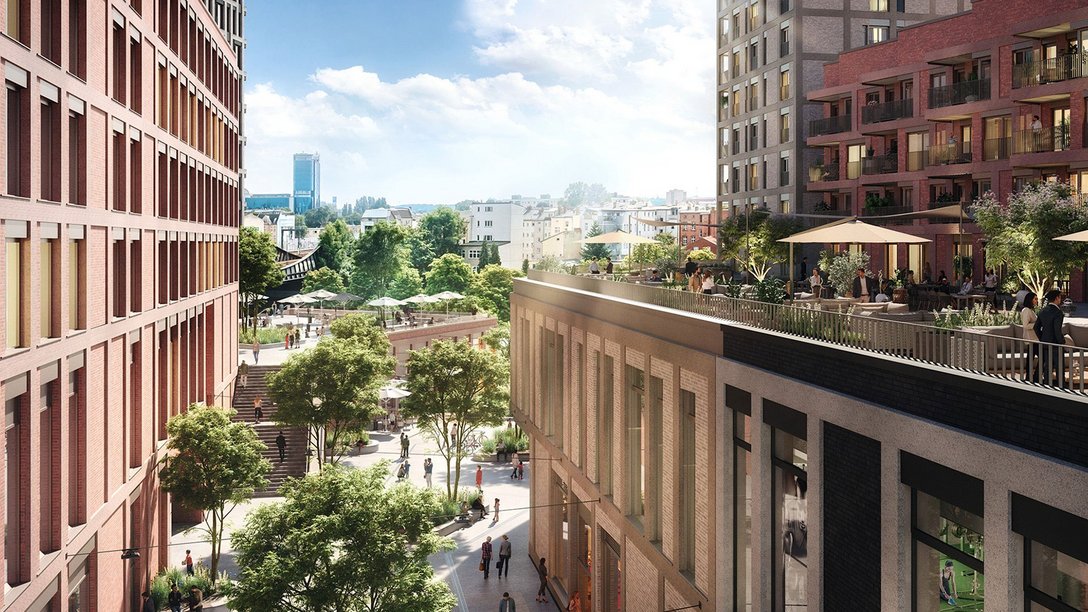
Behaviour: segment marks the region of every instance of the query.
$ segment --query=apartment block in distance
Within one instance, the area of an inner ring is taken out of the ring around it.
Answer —
[[[0,276],[0,388],[5,414],[0,493],[4,517],[2,610],[129,611],[137,608],[153,574],[184,552],[167,550],[174,508],[158,483],[156,464],[165,455],[166,420],[196,402],[229,406],[236,365],[241,74],[235,48],[205,4],[178,0],[37,1],[7,0],[0,16],[0,63],[6,87],[0,107],[4,171],[0,177]],[[122,549],[135,549],[139,558],[122,558]]]
[[[811,120],[823,116],[820,106],[806,103],[805,93],[823,87],[823,63],[835,60],[841,51],[894,39],[901,27],[968,10],[971,0],[718,0],[718,201],[726,216],[740,214],[751,208],[783,213],[810,212],[805,188],[808,177],[804,172],[817,153],[806,147],[802,128]]]
[[[592,612],[683,610],[787,612],[1000,610],[1004,612],[1083,611],[1088,603],[1088,393],[1081,382],[1063,390],[1004,376],[995,369],[970,367],[950,356],[961,339],[950,334],[916,337],[913,325],[890,321],[885,328],[848,322],[846,314],[825,313],[823,331],[840,325],[852,331],[829,342],[816,326],[792,325],[806,315],[802,309],[535,270],[515,282],[511,305],[512,413],[530,437],[529,477],[532,503],[528,552],[534,563],[546,557],[551,589],[561,606],[577,595]],[[920,358],[920,351],[933,348],[945,357]]]
[[[1088,150],[1085,146],[1085,89],[1088,85],[1088,2],[1051,0],[975,0],[971,11],[955,17],[904,29],[895,41],[844,53],[825,69],[825,87],[809,93],[809,101],[824,106],[824,117],[810,122],[808,144],[820,153],[810,170],[813,176],[808,188],[820,195],[823,210],[863,216],[917,212],[967,205],[989,190],[1002,200],[1033,181],[1067,181],[1082,195],[1088,192]],[[952,218],[911,221],[896,229],[930,238],[932,244],[883,246],[872,253],[875,269],[913,268],[920,279],[924,270],[952,272],[955,254],[971,257],[976,279],[986,267],[983,236],[975,225]],[[1062,284],[1076,302],[1085,299],[1085,272],[1078,272]],[[865,206],[879,200],[881,207]]]

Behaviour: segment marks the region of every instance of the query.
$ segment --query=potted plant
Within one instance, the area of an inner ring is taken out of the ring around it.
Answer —
[[[875,192],[870,192],[866,194],[865,201],[865,209],[868,210],[878,208],[884,205],[884,200],[882,196]]]

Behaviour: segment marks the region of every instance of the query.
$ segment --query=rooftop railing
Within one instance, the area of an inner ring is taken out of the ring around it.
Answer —
[[[862,124],[870,124],[890,121],[903,118],[908,118],[913,116],[913,99],[904,99],[868,105],[862,108]]]
[[[929,93],[929,108],[931,109],[990,99],[991,79],[973,79],[931,89]]]
[[[849,114],[812,120],[809,123],[809,136],[811,137],[828,134],[840,133],[848,131],[851,125],[851,116]]]
[[[608,280],[532,270],[528,279],[627,300],[697,314],[765,331],[931,366],[935,366],[1042,389],[1055,389],[1086,396],[1084,368],[1088,363],[1088,348],[1052,344],[991,334],[981,329],[945,329],[932,325],[891,320],[872,315],[753,301]]]

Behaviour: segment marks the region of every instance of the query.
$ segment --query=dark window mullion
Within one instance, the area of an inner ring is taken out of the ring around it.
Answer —
[[[966,553],[915,527],[913,533],[915,540],[926,545],[935,550],[946,555],[975,570],[984,574],[984,562]]]

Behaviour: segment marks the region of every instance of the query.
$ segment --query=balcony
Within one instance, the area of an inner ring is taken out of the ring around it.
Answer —
[[[1013,88],[1026,87],[1064,81],[1088,76],[1088,54],[1080,53],[1074,53],[1036,62],[1013,65]]]
[[[841,115],[837,116],[813,120],[809,122],[809,136],[811,137],[829,134],[841,133],[849,130],[851,126],[851,115]]]
[[[921,150],[919,151],[909,151],[907,155],[907,171],[918,171],[929,165],[929,150]]]
[[[898,172],[898,159],[896,154],[890,154],[862,159],[862,175],[875,175],[893,173]]]
[[[928,165],[932,166],[968,163],[972,162],[971,143],[952,142],[952,143],[930,146],[928,153]]]
[[[862,217],[881,217],[915,212],[912,206],[878,206],[876,207],[866,207],[862,212]],[[902,219],[887,220],[885,223],[892,225],[908,225],[913,223],[913,219],[906,218]]]
[[[862,108],[862,124],[870,124],[891,121],[904,118],[908,118],[913,116],[913,99],[904,99],[887,102],[868,105]]]
[[[949,196],[943,196],[929,203],[928,208],[932,210],[943,208],[950,206],[958,205],[962,207],[970,206],[970,202],[966,202],[950,199]],[[930,218],[927,223],[934,224],[957,224],[961,220],[954,218]],[[965,216],[963,222],[968,222],[971,220]]]
[[[933,109],[990,99],[991,79],[976,79],[959,82],[951,85],[933,88],[929,92],[929,108]]]
[[[1025,130],[1014,132],[1013,139],[1013,153],[1018,154],[1052,152],[1063,151],[1068,149],[1070,145],[1070,128],[1066,125],[1055,127],[1049,127],[1036,130]]]
[[[998,138],[985,139],[983,143],[983,161],[990,161],[1004,159],[1008,159],[1012,148],[1012,136],[1007,136]]]
[[[817,166],[811,166],[809,169],[809,182],[831,181],[835,181],[839,180],[840,171],[838,163],[837,162],[826,166],[821,165]]]

